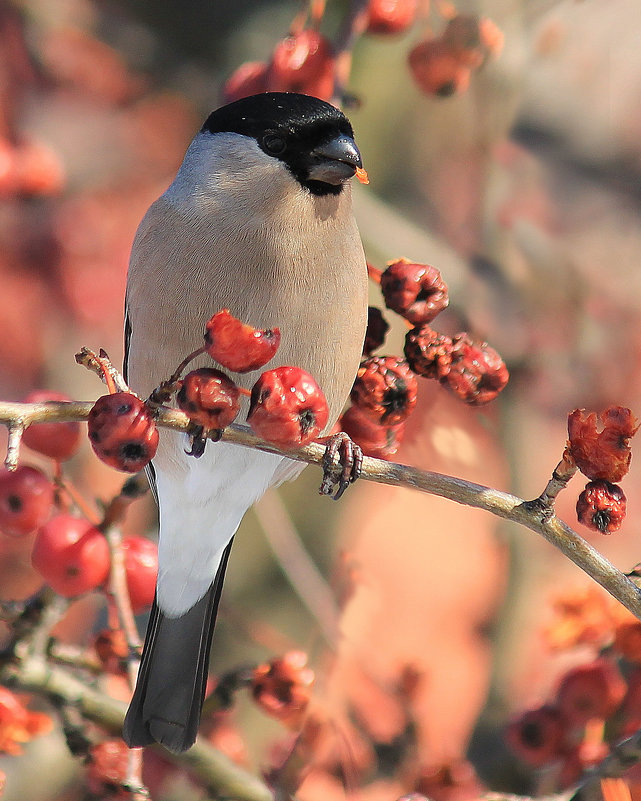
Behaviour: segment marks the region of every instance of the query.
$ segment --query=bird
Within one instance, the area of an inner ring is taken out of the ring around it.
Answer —
[[[132,389],[145,398],[171,374],[183,358],[201,345],[205,321],[223,307],[249,325],[264,329],[281,328],[281,345],[264,370],[289,364],[313,375],[326,397],[330,412],[324,434],[330,431],[345,405],[360,363],[367,320],[367,264],[352,207],[350,180],[363,166],[350,121],[336,106],[314,97],[295,93],[268,92],[236,100],[213,111],[195,136],[171,185],[149,208],[135,234],[129,265],[125,302],[125,374]],[[125,718],[123,737],[130,748],[158,742],[174,753],[186,750],[195,743],[205,694],[213,631],[226,567],[235,533],[246,511],[269,488],[296,477],[305,465],[283,456],[221,442],[209,443],[200,459],[187,454],[185,434],[163,429],[148,474],[159,509],[159,564],[156,593],[147,628],[136,686]],[[261,371],[240,375],[226,371],[240,386],[250,388]],[[203,356],[194,366],[213,365]]]

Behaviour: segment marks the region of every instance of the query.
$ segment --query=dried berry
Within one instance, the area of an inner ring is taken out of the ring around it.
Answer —
[[[255,61],[241,64],[226,81],[223,88],[223,98],[225,103],[230,103],[242,98],[268,91],[268,65],[264,62]]]
[[[403,437],[405,428],[405,422],[392,426],[381,425],[362,413],[356,406],[350,406],[344,413],[340,420],[340,430],[344,431],[353,441],[361,447],[364,455],[387,460],[394,456],[397,452]]]
[[[368,319],[366,332],[363,349],[363,356],[369,356],[375,350],[382,346],[385,340],[389,325],[378,308],[370,306],[368,308]]]
[[[158,567],[158,552],[157,545],[149,539],[138,536],[129,536],[124,539],[122,543],[126,581],[132,608],[136,615],[150,607],[154,600]]]
[[[54,517],[38,530],[32,552],[32,565],[54,590],[65,597],[73,597],[94,590],[105,582],[109,574],[110,562],[109,548],[104,535],[87,520],[66,514],[62,514]]]
[[[464,91],[469,87],[471,69],[461,62],[446,43],[440,39],[434,38],[422,41],[413,47],[408,56],[408,63],[412,76],[420,89],[427,94],[442,97],[448,97]]]
[[[570,669],[562,678],[557,693],[557,705],[562,715],[569,724],[576,726],[582,726],[593,719],[605,720],[615,712],[625,696],[626,685],[615,664],[607,659],[598,659],[593,662]]]
[[[480,406],[493,400],[506,385],[509,379],[509,374],[505,364],[498,353],[486,343],[472,340],[466,332],[453,337],[450,366],[446,376],[442,379],[442,383],[450,389],[462,400],[471,405]]]
[[[578,498],[576,508],[578,520],[586,526],[603,534],[611,534],[619,529],[625,517],[626,511],[626,498],[622,489],[617,485],[601,479],[589,482]]]
[[[410,330],[407,334],[405,339],[404,354],[411,369],[420,376],[440,380],[447,376],[452,359],[452,341],[450,337],[440,334],[432,329],[427,325],[420,325]]]
[[[23,433],[23,443],[33,450],[58,461],[63,461],[70,458],[76,451],[81,441],[81,428],[79,422],[57,422],[53,423],[32,423]],[[65,394],[46,390],[36,390],[25,396],[23,403],[69,402],[73,400]]]
[[[243,323],[231,314],[228,309],[223,309],[215,314],[206,324],[205,341],[207,353],[224,368],[239,373],[245,373],[262,367],[275,355],[280,343],[280,328],[260,330]]]
[[[361,363],[350,396],[352,402],[361,412],[382,425],[393,426],[405,421],[414,409],[417,399],[417,379],[406,362],[396,357],[370,357]]]
[[[411,26],[416,16],[417,0],[369,0],[367,11],[367,33],[382,34],[394,34],[403,32]]]
[[[449,20],[441,39],[450,49],[453,55],[465,66],[475,69],[479,68],[487,61],[490,56],[497,56],[502,49],[504,37],[502,32],[492,20],[471,15],[459,14]]]
[[[293,728],[299,728],[310,698],[310,689],[314,679],[314,673],[307,665],[307,654],[293,650],[282,657],[261,665],[254,669],[252,680],[252,694],[255,701],[266,713]]]
[[[330,42],[319,32],[310,28],[289,36],[278,43],[273,52],[270,64],[269,77],[269,89],[275,91],[298,92],[329,100],[334,91],[334,72],[335,62]]]
[[[93,647],[99,660],[105,672],[112,673],[122,673],[126,672],[127,666],[127,660],[129,656],[129,648],[126,637],[122,629],[104,629],[98,632],[94,639]]]
[[[144,402],[131,393],[119,392],[103,396],[97,400],[88,416],[88,434],[93,450],[102,461],[114,468],[126,472],[134,473],[139,471],[149,463],[156,453],[159,438],[157,429],[148,408]]]
[[[415,325],[431,322],[449,303],[448,290],[438,270],[430,265],[413,263],[404,258],[389,263],[387,269],[382,273],[380,285],[387,307],[401,315]]]
[[[528,710],[508,724],[505,735],[507,743],[514,753],[527,764],[533,767],[540,767],[557,759],[561,753],[567,729],[565,722],[559,710],[555,706],[545,705],[537,709]]]
[[[28,535],[44,523],[51,513],[54,497],[53,483],[40,471],[30,466],[20,465],[13,472],[0,468],[0,531],[8,536],[17,537]]]
[[[235,384],[227,375],[220,371],[212,368],[201,368],[192,371],[185,376],[176,397],[179,408],[195,423],[207,430],[212,429],[222,429],[229,425],[236,417],[240,409],[240,396],[238,388]]]
[[[568,417],[569,450],[579,470],[590,479],[602,479],[615,483],[621,480],[628,471],[631,459],[631,452],[629,440],[639,428],[639,422],[630,409],[618,406],[612,406],[599,414],[593,412],[589,413],[582,409],[576,409]]]
[[[613,646],[614,650],[620,654],[625,659],[630,662],[641,663],[641,622],[635,618],[631,617],[616,624]]]
[[[280,447],[287,448],[297,447],[309,443],[321,433],[327,424],[329,413],[327,402],[322,391],[314,379],[308,373],[297,367],[283,366],[262,374],[252,389],[250,408],[247,420],[252,429],[262,438]]]

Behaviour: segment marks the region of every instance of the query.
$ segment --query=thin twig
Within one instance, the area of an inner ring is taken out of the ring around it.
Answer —
[[[9,471],[14,471],[17,467],[19,458],[20,448],[25,427],[21,420],[16,420],[8,429],[8,440],[6,456],[4,464],[5,469]]]
[[[284,504],[276,491],[268,491],[254,507],[254,512],[269,545],[284,573],[294,590],[317,622],[327,642],[332,648],[336,646],[339,632],[339,612],[334,595],[318,569],[307,552]]]

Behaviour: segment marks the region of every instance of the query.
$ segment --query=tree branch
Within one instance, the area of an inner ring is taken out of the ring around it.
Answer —
[[[535,500],[527,501],[512,494],[454,477],[368,457],[363,458],[362,479],[389,485],[406,487],[449,499],[461,504],[482,509],[502,518],[524,526],[542,536],[604,588],[641,621],[641,590],[575,531],[555,515],[553,507],[543,495]],[[40,404],[0,403],[0,423],[10,427],[20,422],[26,426],[34,422],[85,421],[93,405],[90,401]],[[235,444],[289,457],[298,461],[321,465],[326,446],[320,443],[312,443],[297,450],[282,450],[261,440],[247,427],[234,424],[224,430],[221,440]],[[178,410],[161,407],[157,411],[156,421],[159,426],[186,433],[191,423],[186,415]]]

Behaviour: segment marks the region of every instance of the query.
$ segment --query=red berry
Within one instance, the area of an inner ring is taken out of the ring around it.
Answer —
[[[594,662],[571,669],[562,678],[557,693],[557,706],[568,723],[575,726],[583,726],[593,719],[605,720],[615,712],[621,703],[626,693],[626,684],[614,663],[605,659],[598,659]]]
[[[380,285],[387,307],[398,313],[415,325],[431,322],[449,303],[448,290],[438,270],[428,265],[413,263],[404,258],[389,264],[386,270],[382,273]]]
[[[252,429],[265,440],[283,448],[291,448],[307,444],[317,437],[326,426],[329,414],[327,402],[322,391],[312,376],[298,367],[284,366],[263,373],[252,388],[250,408],[247,420]]]
[[[23,435],[23,443],[32,449],[53,459],[60,461],[68,459],[75,453],[79,445],[81,437],[81,428],[79,422],[58,422],[56,423],[39,423],[31,424],[25,431]],[[36,390],[27,395],[23,402],[28,403],[69,402],[73,400],[65,394],[46,390]]]
[[[385,340],[389,325],[378,308],[370,306],[368,308],[368,319],[366,332],[363,349],[363,356],[369,356],[375,350],[382,346]]]
[[[588,483],[578,498],[576,508],[578,520],[586,526],[603,534],[611,534],[619,529],[626,515],[626,497],[622,489],[617,485],[604,480],[596,480]]]
[[[123,549],[127,584],[132,608],[135,614],[138,614],[151,605],[154,599],[158,567],[158,556],[157,545],[147,538],[136,536],[131,536],[124,539],[122,545]]]
[[[344,413],[340,420],[340,429],[349,435],[352,440],[361,447],[364,455],[376,458],[388,460],[397,453],[404,434],[405,422],[392,426],[383,426],[365,415],[355,406],[350,406]]]
[[[223,97],[225,103],[230,103],[242,98],[267,91],[268,69],[268,65],[264,62],[247,62],[239,66],[226,81],[223,88]]]
[[[403,32],[412,25],[416,14],[417,0],[370,0],[367,11],[368,16],[366,29],[368,33],[383,34],[393,34]]]
[[[187,374],[181,382],[181,387],[176,397],[179,408],[195,423],[206,429],[222,429],[229,425],[236,417],[240,409],[240,397],[238,388],[235,384],[226,374],[212,368],[200,368]]]
[[[463,64],[448,45],[440,39],[435,38],[419,42],[410,52],[408,56],[408,62],[412,76],[420,89],[427,94],[442,97],[448,97],[458,92],[463,92],[468,88],[470,79],[470,68]]]
[[[471,405],[480,406],[493,400],[506,385],[509,379],[509,372],[498,352],[486,343],[472,340],[466,332],[452,338],[451,361],[447,374],[440,380],[462,400]]]
[[[207,353],[224,368],[239,373],[245,373],[262,367],[275,355],[280,343],[280,328],[262,330],[243,323],[231,314],[228,309],[223,309],[215,314],[206,324],[205,339]]]
[[[123,790],[127,781],[128,769],[129,749],[121,739],[112,739],[92,746],[90,750],[87,773],[87,788],[92,795],[98,798],[119,798],[118,790]],[[128,791],[122,798],[132,797]]]
[[[536,709],[528,710],[510,723],[506,730],[506,741],[515,754],[531,767],[540,767],[558,759],[563,750],[563,746],[567,727],[560,712],[556,707],[546,705]]]
[[[329,100],[333,94],[334,84],[334,70],[335,64],[330,42],[322,34],[312,29],[305,29],[284,39],[276,45],[272,55],[269,74],[269,90],[276,91],[298,92]]]
[[[426,325],[420,325],[410,330],[406,336],[404,350],[404,354],[413,372],[425,378],[433,378],[439,380],[445,377],[449,371],[452,359],[452,341],[450,337],[438,333]]]
[[[396,357],[381,357],[369,357],[361,363],[350,396],[352,402],[361,412],[382,425],[393,426],[406,420],[414,409],[417,399],[417,382],[416,377],[406,362]]]
[[[49,585],[57,592],[65,597],[73,597],[94,590],[107,580],[110,567],[110,555],[108,545],[104,535],[87,520],[66,514],[62,514],[53,518],[39,529],[35,539],[32,554],[32,564]]]
[[[569,450],[578,468],[589,479],[603,479],[609,482],[617,483],[628,472],[631,459],[631,451],[629,441],[639,428],[639,422],[630,409],[618,406],[612,406],[599,414],[589,413],[582,409],[576,409],[568,417]]]
[[[145,403],[134,395],[125,391],[103,396],[97,400],[88,417],[88,435],[94,451],[101,460],[112,467],[125,472],[136,473],[146,466],[156,453],[159,435],[149,410]]]
[[[50,515],[54,499],[54,490],[51,481],[41,472],[33,467],[21,465],[15,471],[0,470],[0,529],[3,533],[13,537],[20,537],[35,531]]]
[[[311,689],[314,679],[314,673],[307,665],[307,654],[299,651],[290,651],[282,657],[256,667],[253,672],[252,685],[252,692],[254,700],[266,713],[292,727],[299,727],[302,721],[310,699]]]

